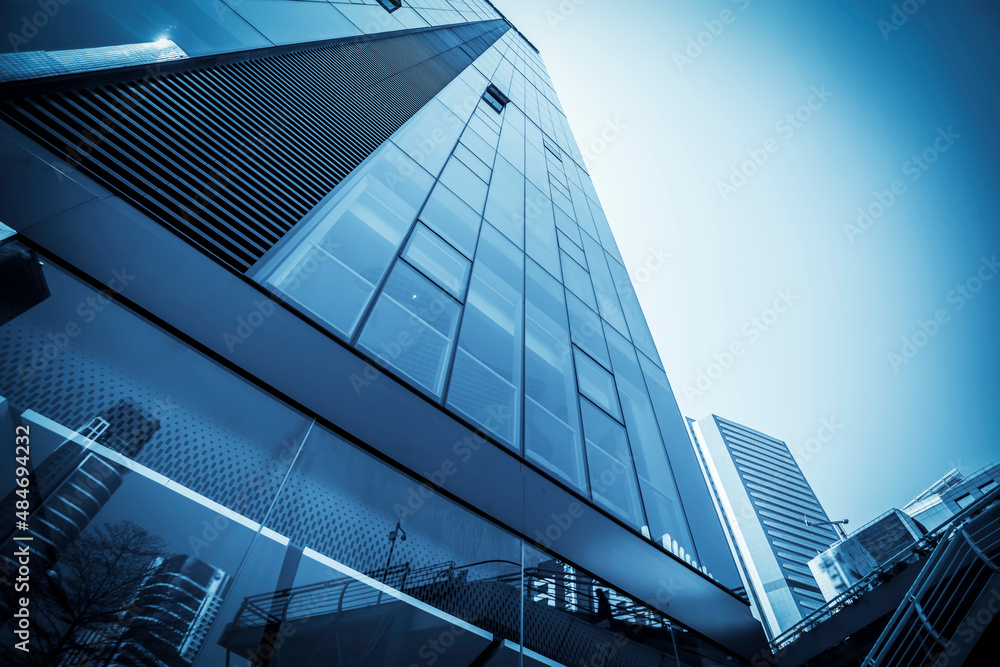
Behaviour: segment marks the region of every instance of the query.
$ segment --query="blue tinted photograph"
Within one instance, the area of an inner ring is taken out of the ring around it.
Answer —
[[[992,665],[1000,648],[1000,259],[1000,6],[989,0],[839,0],[823,3],[708,0],[6,0],[0,7],[0,665],[31,667],[943,667]]]

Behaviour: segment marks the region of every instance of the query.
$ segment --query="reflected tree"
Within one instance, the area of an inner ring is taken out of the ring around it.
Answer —
[[[165,555],[167,543],[131,521],[125,520],[93,527],[64,548],[55,564],[46,572],[33,573],[31,580],[31,637],[29,654],[14,649],[12,643],[5,641],[0,644],[0,663],[40,667],[76,665],[92,666],[118,664],[115,657],[126,633],[141,632],[144,625],[152,629],[153,621],[145,619],[141,610],[135,604],[138,593],[153,571],[157,558]]]

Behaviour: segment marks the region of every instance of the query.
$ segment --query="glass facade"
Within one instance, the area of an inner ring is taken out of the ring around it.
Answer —
[[[296,227],[252,273],[278,295],[403,378],[560,481],[570,485],[654,541],[697,555],[664,442],[669,425],[659,423],[640,363],[655,375],[663,372],[631,282],[540,57],[516,32],[509,31],[412,119]],[[502,107],[486,91],[488,81],[510,100]],[[614,475],[616,484],[600,484],[601,475]]]
[[[16,427],[31,435],[31,529],[12,524],[19,481],[5,475],[1,568],[11,572],[14,541],[28,531],[37,546],[34,659],[117,664],[346,665],[477,664],[730,665],[756,650],[759,631],[745,604],[716,582],[708,564],[732,567],[725,544],[706,538],[712,507],[682,490],[701,475],[619,250],[539,54],[489,3],[478,0],[310,2],[244,0],[207,13],[194,2],[59,5],[78,30],[54,28],[30,46],[66,57],[58,67],[21,52],[0,53],[0,74],[26,80],[43,96],[47,76],[68,77],[113,66],[102,58],[118,47],[170,40],[192,71],[71,91],[32,121],[37,97],[0,102],[4,179],[33,178],[0,239],[0,441],[12,447]],[[258,115],[223,115],[226,98],[262,79],[259,101],[288,94],[282,73],[296,70],[324,92],[303,88],[293,133],[256,128]],[[64,161],[49,120],[80,135],[106,95],[135,97],[82,153]],[[310,131],[337,108],[395,105],[374,141],[364,124],[337,125],[310,146]],[[360,69],[386,74],[357,84],[336,61],[353,58]],[[10,170],[20,152],[27,144],[33,169]],[[325,188],[307,172],[342,172]],[[219,66],[213,54],[229,53],[237,66]],[[28,11],[28,4],[14,1],[3,13]],[[185,108],[207,113],[188,124]],[[112,279],[94,277],[108,261]],[[0,646],[14,645],[7,625]],[[97,606],[101,614],[67,616]]]
[[[574,664],[598,654],[610,665],[727,664],[725,652],[610,585],[540,551],[527,542],[369,454],[348,437],[279,401],[44,259],[41,273],[50,296],[0,327],[0,413],[4,445],[14,450],[14,425],[21,427],[33,472],[30,529],[14,527],[17,484],[10,470],[3,476],[2,570],[14,577],[16,538],[32,537],[32,660],[138,661],[126,664],[259,665],[271,660],[298,665],[328,664],[333,654],[342,665],[419,665],[433,653],[436,664],[465,666],[488,654],[500,665],[523,654],[526,664]],[[627,462],[624,428],[592,405],[587,412],[603,424],[589,435],[615,470]],[[530,440],[542,461],[552,418],[564,426],[574,405],[564,387],[561,405],[553,405]],[[639,520],[635,478],[607,496]],[[0,638],[7,664],[29,664],[11,649],[16,639],[7,623]],[[535,268],[532,287],[555,295],[551,277]],[[8,616],[17,604],[6,589],[0,603]],[[428,281],[405,264],[402,281]],[[574,642],[559,642],[559,629],[574,632]],[[380,299],[404,300],[390,287]],[[539,316],[539,337],[552,324]]]

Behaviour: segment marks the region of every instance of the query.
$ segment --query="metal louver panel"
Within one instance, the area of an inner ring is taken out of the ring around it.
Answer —
[[[138,80],[0,102],[0,115],[68,162],[231,267],[244,272],[379,145],[510,28],[506,22],[497,20],[457,25],[299,50]]]

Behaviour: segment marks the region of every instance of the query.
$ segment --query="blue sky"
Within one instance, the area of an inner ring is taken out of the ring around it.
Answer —
[[[788,441],[828,513],[858,526],[893,506],[899,507],[954,466],[969,474],[1000,457],[1000,354],[996,347],[1000,310],[1000,194],[1000,51],[993,43],[1000,28],[1000,5],[981,0],[952,5],[939,0],[808,3],[719,0],[683,3],[666,0],[495,0],[495,4],[541,51],[579,144],[590,153],[590,172],[622,251],[682,410],[693,419],[716,413]],[[665,251],[671,258],[660,268],[651,260]]]

